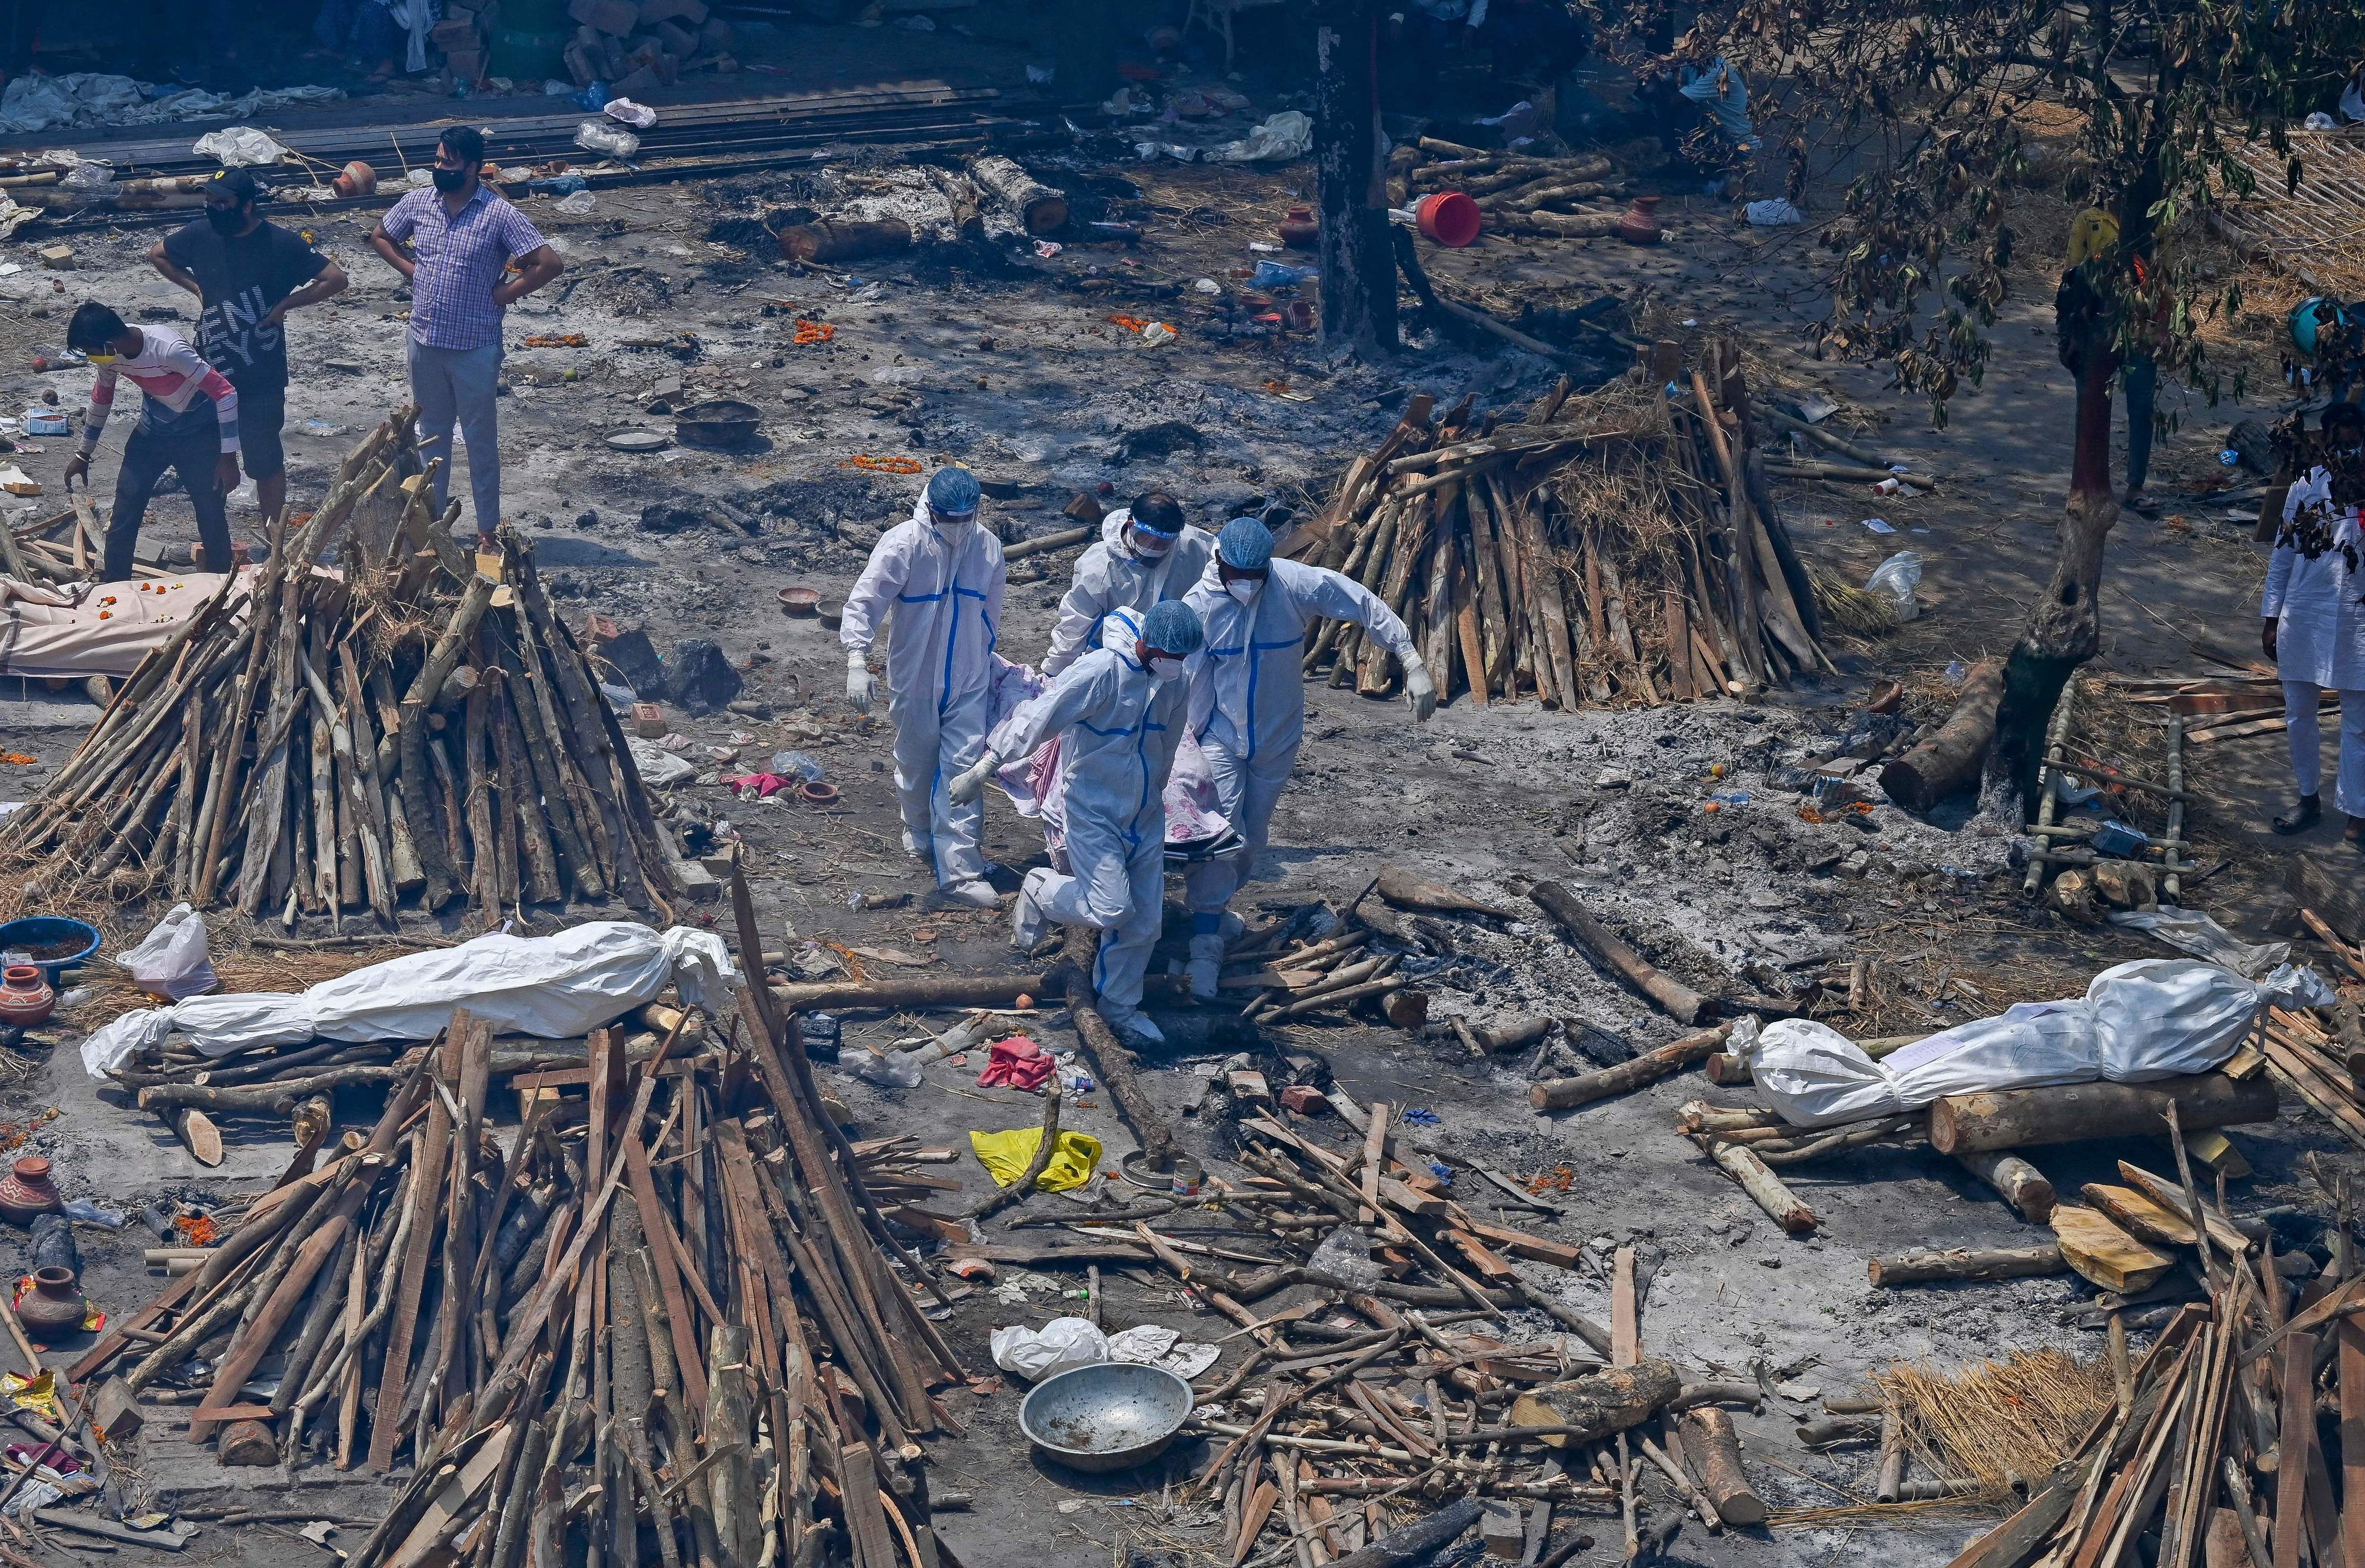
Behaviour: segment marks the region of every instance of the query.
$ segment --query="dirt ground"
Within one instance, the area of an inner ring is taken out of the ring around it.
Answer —
[[[528,533],[562,610],[720,643],[768,716],[668,714],[702,775],[674,792],[689,816],[742,843],[766,936],[809,976],[830,971],[833,946],[897,950],[926,975],[1005,968],[1006,916],[943,907],[897,846],[887,726],[846,708],[836,634],[780,612],[774,590],[802,583],[841,599],[878,528],[906,514],[926,469],[958,459],[990,482],[989,521],[1012,541],[1059,530],[1074,494],[1168,487],[1208,527],[1248,509],[1311,506],[1417,391],[1514,407],[1550,383],[1555,367],[1421,335],[1400,355],[1362,364],[1300,338],[1229,338],[1193,311],[1194,282],[1250,263],[1286,204],[1311,198],[1311,169],[1097,163],[1088,171],[1145,231],[1138,246],[1079,244],[981,274],[922,259],[835,273],[789,268],[752,238],[755,202],[796,195],[791,177],[602,194],[588,217],[523,204],[568,261],[567,275],[511,312],[501,437],[506,515]],[[1521,877],[1563,879],[1678,978],[1721,987],[1857,957],[1878,960],[1872,1008],[1839,1026],[1861,1036],[1938,1027],[2028,999],[2073,994],[2104,964],[2166,951],[2131,935],[2071,926],[2022,901],[2005,825],[1959,804],[1934,825],[1884,804],[1860,827],[1800,820],[1801,773],[1847,743],[1873,678],[1902,679],[1915,717],[1944,709],[1949,665],[2003,654],[2049,559],[2067,465],[2068,377],[2055,362],[2042,266],[2012,297],[1985,384],[1958,397],[1943,431],[1873,371],[1814,359],[1812,257],[1798,230],[1751,230],[1721,204],[1672,192],[1664,245],[1496,240],[1429,261],[1440,287],[1503,309],[1619,295],[1636,324],[1687,344],[1739,335],[1764,391],[1825,393],[1861,438],[1945,478],[1934,496],[1906,499],[1828,485],[1780,487],[1783,516],[1812,560],[1854,582],[1896,548],[1923,554],[1922,618],[1876,643],[1840,643],[1844,677],[1765,700],[1570,712],[1458,700],[1418,728],[1403,708],[1309,685],[1307,746],[1246,903],[1271,912],[1350,899],[1389,863],[1525,912],[1519,918],[1439,917],[1440,940],[1415,963],[1442,1017],[1557,1016],[1591,1056],[1660,1044],[1677,1027],[1576,955],[1519,892]],[[2091,1288],[2064,1280],[1871,1292],[1865,1260],[1909,1245],[2010,1246],[2029,1229],[1965,1171],[1932,1153],[1877,1149],[1799,1169],[1791,1183],[1822,1220],[1811,1239],[1786,1238],[1672,1126],[1674,1105],[1709,1092],[1697,1073],[1560,1116],[1529,1111],[1525,1084],[1583,1060],[1572,1046],[1474,1064],[1451,1036],[1319,1020],[1271,1034],[1271,1045],[1319,1052],[1355,1097],[1434,1112],[1408,1136],[1441,1159],[1568,1176],[1562,1216],[1508,1215],[1599,1257],[1631,1241],[1654,1261],[1643,1317],[1645,1343],[1700,1374],[1791,1381],[1837,1397],[1896,1359],[1950,1366],[2050,1344],[2091,1355],[2100,1337],[2068,1319]],[[1213,1510],[1168,1501],[1205,1452],[1187,1443],[1149,1470],[1093,1481],[1026,1459],[1013,1381],[950,1397],[970,1435],[932,1448],[936,1488],[973,1492],[975,1509],[936,1522],[967,1568],[1103,1563],[1211,1546]],[[2124,518],[2113,541],[2099,674],[2197,671],[2192,640],[2247,655],[2262,557],[2211,498],[2225,427],[2270,403],[2231,406],[2163,392],[2182,422],[2155,460],[2163,519]],[[291,495],[311,501],[345,449],[404,396],[400,282],[364,245],[365,213],[310,223],[354,286],[292,321]],[[124,1204],[235,1185],[191,1164],[162,1129],[93,1095],[70,1048],[103,1014],[93,1006],[46,1030],[31,1077],[0,1091],[1,1133],[54,1159],[66,1193]],[[82,297],[187,328],[194,305],[145,265],[153,230],[78,239],[80,273],[0,275],[0,408],[85,395],[89,372],[26,369]],[[2201,857],[2235,862],[2192,900],[2243,933],[2280,876],[2258,822],[2285,777],[2279,736],[2194,756]],[[1943,1562],[1986,1522],[1944,1508],[1878,1526],[1848,1515],[1709,1538],[1687,1525],[1670,1561],[1808,1566],[1869,1551],[1897,1563]],[[975,1088],[976,1059],[893,1092],[824,1068],[867,1136],[905,1132],[965,1151],[967,1131],[1035,1125],[1035,1097]],[[1809,1455],[1776,1400],[1741,1424],[1754,1475],[1778,1511],[1844,1510],[1870,1486],[1869,1450]],[[757,403],[764,427],[755,450],[622,453],[606,444],[671,383]],[[2236,1138],[2257,1170],[2236,1204],[2322,1206],[2301,1162],[2354,1160],[2319,1117],[2294,1107]],[[37,789],[93,717],[81,695],[0,690],[0,741],[39,761],[0,770],[0,801]],[[950,1326],[972,1372],[989,1372],[988,1330],[1070,1312],[1076,1304],[1008,1271],[968,1291]],[[792,748],[817,758],[844,796],[835,810],[734,800],[713,777]],[[1197,1154],[1225,1169],[1222,1127],[1192,1114],[1229,1045],[1160,1056],[1147,1086]],[[1014,576],[999,644],[1011,658],[1041,654],[1074,551]],[[1111,1272],[1109,1326],[1158,1321],[1210,1340],[1230,1331],[1158,1278]],[[84,1226],[94,1296],[118,1313],[152,1295],[136,1223],[115,1239]],[[160,1439],[151,1480],[184,1499],[287,1484],[174,1460]],[[2094,684],[2082,736],[2129,763],[2158,745]],[[1042,849],[1029,826],[995,801],[986,847],[1005,890]],[[2063,1192],[2161,1149],[2089,1144],[2042,1162]],[[215,1530],[195,1554],[257,1563],[319,1560],[301,1540]],[[1607,1272],[1521,1267],[1575,1309],[1607,1321]],[[1069,1114],[1117,1158],[1133,1140],[1098,1092]],[[909,1019],[848,1018],[846,1057],[909,1034]],[[69,441],[16,457],[54,501]],[[195,538],[183,497],[152,505],[148,540]],[[370,1504],[307,1473],[302,1496],[365,1518]],[[274,1168],[274,1129],[252,1128],[246,1180]],[[1150,347],[1116,315],[1173,321],[1179,339]],[[2302,850],[2357,875],[2328,827]],[[757,521],[756,533],[699,516],[717,498]],[[1618,1557],[1616,1521],[1604,1520],[1585,1562]],[[967,1154],[952,1166],[973,1198],[988,1180]],[[527,335],[582,334],[579,348],[523,348]],[[1541,1314],[1511,1315],[1516,1339],[1552,1331]],[[800,317],[835,328],[828,342],[797,344]],[[848,907],[868,893],[912,894],[891,910]],[[118,433],[96,466],[100,495],[112,485]],[[1020,1213],[1056,1216],[1071,1199],[1042,1196]]]

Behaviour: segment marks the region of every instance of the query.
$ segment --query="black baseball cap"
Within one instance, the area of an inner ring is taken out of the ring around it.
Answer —
[[[241,167],[219,170],[211,181],[212,187],[228,192],[236,202],[242,204],[258,200],[268,195],[271,186],[252,169]]]

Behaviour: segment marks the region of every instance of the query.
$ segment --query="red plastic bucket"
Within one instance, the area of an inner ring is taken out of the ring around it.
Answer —
[[[1432,242],[1450,248],[1463,248],[1474,242],[1482,229],[1482,214],[1474,200],[1459,191],[1445,191],[1427,196],[1417,205],[1416,215],[1418,230]]]

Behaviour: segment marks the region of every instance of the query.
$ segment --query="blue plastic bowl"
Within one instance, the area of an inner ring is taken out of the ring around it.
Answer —
[[[72,941],[82,943],[80,949],[64,958],[34,959],[50,985],[60,986],[64,972],[85,962],[96,954],[103,942],[98,929],[85,923],[63,917],[31,917],[0,924],[0,951],[28,949]]]

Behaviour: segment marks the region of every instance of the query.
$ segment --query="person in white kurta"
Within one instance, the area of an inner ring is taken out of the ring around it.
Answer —
[[[2336,482],[2336,473],[2365,476],[2365,409],[2337,403],[2326,414],[2326,465],[2318,466],[2291,487],[2275,541],[2262,603],[2262,647],[2275,661],[2283,685],[2292,767],[2300,799],[2294,812],[2273,820],[2278,834],[2302,833],[2321,818],[2319,693],[2327,688],[2339,693],[2340,730],[2335,804],[2348,818],[2345,838],[2365,846],[2365,601],[2364,541],[2355,500],[2335,495],[2351,487]]]

